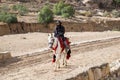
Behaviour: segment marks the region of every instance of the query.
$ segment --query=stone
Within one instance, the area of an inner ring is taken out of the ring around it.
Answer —
[[[109,75],[110,71],[110,68],[108,63],[101,65],[101,67],[102,77],[104,77],[108,75]]]
[[[119,77],[120,75],[120,69],[119,67],[117,74]]]
[[[12,58],[11,57],[11,53],[10,52],[6,52],[3,54],[3,58],[4,60]]]
[[[4,60],[3,59],[3,55],[1,53],[0,55],[0,61]]]
[[[10,52],[6,51],[7,52],[0,52],[0,60],[3,61],[11,58],[12,57]]]
[[[79,80],[89,80],[88,77],[88,73],[87,72],[83,72],[80,76]]]
[[[94,70],[94,80],[98,80],[102,78],[102,73],[100,68],[98,67],[97,66]]]
[[[91,68],[90,70],[89,68],[88,72],[88,76],[89,80],[94,80],[94,74]]]

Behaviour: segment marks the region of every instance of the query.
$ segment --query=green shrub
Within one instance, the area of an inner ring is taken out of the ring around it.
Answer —
[[[111,17],[111,16],[110,12],[105,11],[103,14],[103,17]]]
[[[114,10],[112,12],[112,16],[116,18],[119,17],[120,17],[120,11]]]
[[[114,0],[118,3],[120,3],[120,0]]]
[[[7,12],[11,9],[6,5],[2,5],[0,9],[1,12]]]
[[[0,15],[0,22],[4,22],[5,21],[5,17],[6,13],[4,12],[5,13],[1,12]]]
[[[60,1],[60,2],[54,5],[53,10],[54,14],[57,15],[61,15],[66,18],[72,17],[74,15],[75,11],[73,7],[67,4],[63,4],[65,3],[62,1]]]
[[[17,19],[17,17],[11,14],[5,12],[1,12],[0,15],[0,20],[1,22],[10,23],[14,23],[18,22]]]
[[[48,23],[53,21],[53,13],[51,9],[47,6],[45,6],[40,10],[39,14],[39,18],[38,19],[40,23]]]
[[[85,14],[86,17],[92,17],[92,12],[91,11],[87,11]]]
[[[72,6],[67,6],[63,8],[62,11],[62,16],[66,18],[73,17],[73,16],[75,12],[75,11]]]
[[[62,14],[62,10],[66,5],[62,2],[64,1],[60,1],[60,2],[54,5],[53,10],[54,14],[57,15],[61,15]]]
[[[25,6],[21,5],[13,5],[12,8],[14,11],[19,11],[17,12],[21,15],[26,15],[24,14],[28,13],[28,10]]]

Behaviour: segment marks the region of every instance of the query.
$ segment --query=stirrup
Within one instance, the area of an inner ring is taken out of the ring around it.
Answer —
[[[70,48],[69,50],[68,48],[67,54],[70,54],[71,52]]]
[[[53,59],[52,62],[54,63],[56,61],[56,57],[57,56],[53,55]]]

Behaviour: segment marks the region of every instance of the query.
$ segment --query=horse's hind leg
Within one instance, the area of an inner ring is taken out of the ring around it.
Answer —
[[[60,69],[60,64],[59,60],[56,60],[55,65],[55,70],[54,68],[55,72],[59,67]]]
[[[65,53],[63,53],[63,65],[65,65]]]

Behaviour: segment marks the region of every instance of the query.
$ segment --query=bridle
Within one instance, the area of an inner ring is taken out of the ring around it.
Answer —
[[[47,44],[51,45],[52,48],[54,42],[54,38],[52,38],[54,37],[50,38],[50,42]]]

